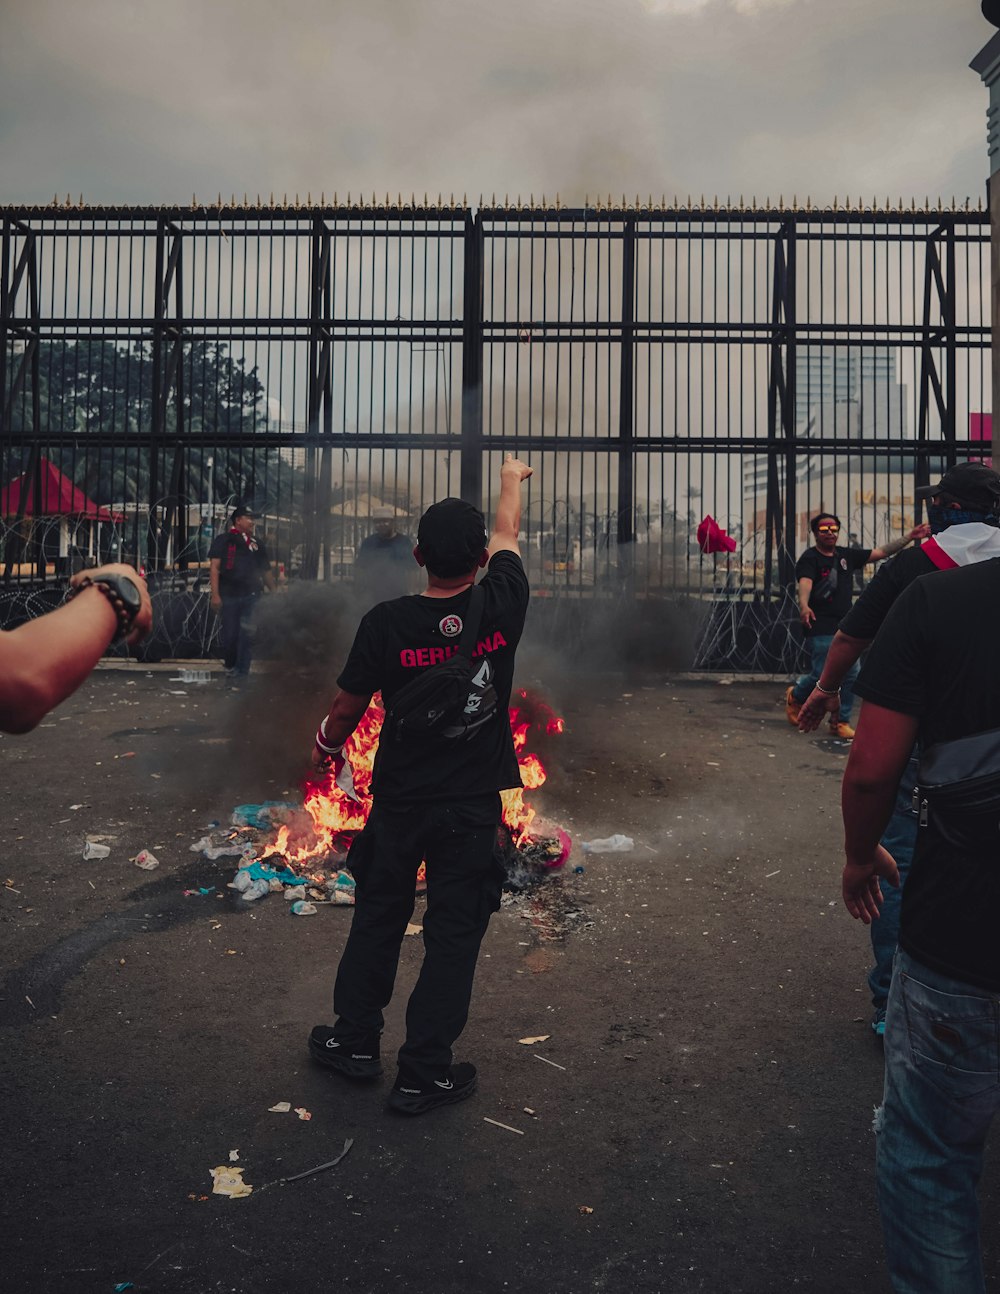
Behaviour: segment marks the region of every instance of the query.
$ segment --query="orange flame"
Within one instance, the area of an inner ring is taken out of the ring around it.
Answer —
[[[345,754],[352,768],[358,800],[354,801],[336,784],[332,771],[304,783],[304,808],[309,820],[282,825],[275,840],[262,857],[281,855],[291,864],[304,864],[333,852],[345,852],[353,836],[363,828],[372,809],[371,782],[379,735],[385,718],[380,694],[376,694],[353,734],[345,744]],[[541,788],[548,776],[540,759],[527,748],[530,733],[561,734],[565,723],[548,705],[521,689],[516,696],[521,704],[510,707],[509,714],[515,751],[521,771],[522,787],[501,791],[502,817],[517,845],[530,838],[529,829],[537,811],[524,801],[525,792]]]

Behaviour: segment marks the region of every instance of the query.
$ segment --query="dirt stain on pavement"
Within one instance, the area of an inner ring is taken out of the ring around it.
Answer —
[[[183,889],[211,883],[223,888],[230,877],[230,870],[223,873],[208,860],[196,859],[184,867],[136,888],[126,897],[138,901],[119,912],[105,914],[82,929],[59,940],[8,973],[0,988],[0,1028],[19,1026],[41,1016],[57,1013],[65,985],[106,945],[141,934],[159,933],[206,915],[205,899],[183,895]],[[233,899],[225,905],[228,911],[241,912],[250,910],[251,905],[240,901],[232,891],[226,891]],[[152,912],[153,902],[161,897],[170,899]]]

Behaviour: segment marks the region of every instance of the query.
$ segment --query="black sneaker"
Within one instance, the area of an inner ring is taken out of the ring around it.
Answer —
[[[461,1101],[471,1096],[477,1088],[477,1071],[471,1063],[461,1063],[451,1067],[441,1079],[426,1081],[413,1080],[401,1070],[387,1100],[388,1108],[401,1114],[418,1115],[440,1106]]]
[[[314,1060],[348,1078],[355,1080],[365,1080],[377,1078],[383,1071],[380,1060],[378,1038],[363,1044],[349,1044],[340,1042],[334,1035],[333,1027],[317,1026],[312,1029],[309,1040],[309,1051]]]

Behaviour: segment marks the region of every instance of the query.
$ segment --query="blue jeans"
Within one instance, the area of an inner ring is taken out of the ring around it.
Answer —
[[[891,1282],[897,1294],[982,1294],[985,1289],[980,1248],[977,1185],[981,1174],[984,1144],[1000,1097],[1000,996],[931,971],[900,949],[897,953],[890,992],[885,1040],[885,1083],[883,1105],[876,1113],[878,1199]]]
[[[882,881],[883,902],[878,919],[872,922],[869,928],[875,965],[867,977],[875,1009],[885,1009],[889,993],[894,956],[898,940],[902,893],[912,860],[917,834],[917,817],[912,808],[912,794],[916,777],[917,761],[915,751],[902,774],[892,815],[880,842],[891,853],[897,864],[900,881],[898,889]]]
[[[827,655],[833,640],[833,635],[815,635],[806,640],[811,654],[811,672],[798,678],[792,689],[792,697],[800,705],[804,703],[819,681]],[[853,685],[859,671],[859,662],[855,662],[843,680],[841,687],[839,721],[843,723],[850,723],[854,697]]]
[[[252,642],[250,630],[250,621],[257,598],[256,594],[240,597],[228,597],[222,599],[220,635],[225,668],[243,676],[249,675],[252,657]]]

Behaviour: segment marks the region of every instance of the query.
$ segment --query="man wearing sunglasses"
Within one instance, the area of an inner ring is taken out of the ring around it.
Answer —
[[[811,669],[786,691],[786,714],[792,726],[798,726],[800,709],[820,680],[826,659],[840,622],[851,608],[853,571],[893,555],[912,542],[929,534],[928,526],[917,526],[902,538],[874,548],[837,546],[841,525],[838,516],[821,512],[809,522],[816,543],[799,557],[796,567],[800,615],[811,657]],[[829,716],[829,729],[834,737],[848,741],[855,735],[850,723],[853,705],[853,684],[859,670],[856,661],[840,683],[839,706]]]

